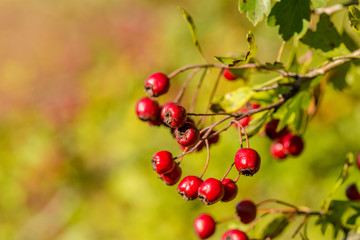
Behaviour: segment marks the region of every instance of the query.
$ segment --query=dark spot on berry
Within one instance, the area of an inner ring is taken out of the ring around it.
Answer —
[[[253,171],[252,171],[249,169],[243,169],[242,171],[241,169],[241,174],[247,176],[253,176],[254,175]]]

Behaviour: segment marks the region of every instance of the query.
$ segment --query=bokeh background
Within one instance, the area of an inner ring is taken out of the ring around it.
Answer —
[[[157,151],[168,150],[177,155],[181,151],[167,129],[149,126],[136,118],[134,109],[137,100],[144,96],[143,82],[148,75],[157,71],[168,73],[184,65],[205,63],[194,47],[187,25],[176,7],[182,6],[193,16],[205,56],[211,62],[214,55],[226,55],[233,52],[243,53],[247,51],[245,36],[250,28],[254,31],[259,50],[257,58],[264,62],[273,62],[281,43],[276,28],[268,28],[263,22],[255,28],[237,10],[236,1],[110,0],[47,1],[43,0],[0,0],[0,239],[42,240],[49,239],[67,240],[118,239],[124,240],[169,239],[196,239],[192,229],[192,221],[200,213],[207,212],[219,219],[233,214],[236,202],[247,197],[257,202],[270,198],[275,198],[316,209],[335,183],[347,151],[360,151],[360,84],[356,76],[348,79],[353,87],[338,93],[328,86],[316,116],[310,123],[304,137],[306,146],[302,156],[281,162],[274,161],[269,154],[270,140],[258,136],[251,139],[251,144],[262,156],[262,170],[251,178],[241,178],[239,182],[239,194],[233,202],[204,206],[200,201],[186,202],[178,194],[175,187],[166,186],[154,173],[150,165],[151,156]],[[218,144],[212,148],[210,166],[204,177],[222,177],[239,146],[235,128],[223,133]],[[199,175],[206,160],[206,152],[201,152],[183,158],[183,175]],[[161,103],[173,99],[187,75],[181,75],[173,80],[169,94],[158,99]],[[216,74],[215,70],[209,77],[201,91],[197,111],[205,104]],[[218,239],[225,230],[231,227],[247,228],[234,220],[220,225],[213,239]],[[243,81],[229,83],[222,79],[218,95],[242,85]],[[323,239],[317,226],[308,233],[314,239]],[[336,198],[345,200],[344,187],[337,193]],[[360,176],[355,170],[349,181],[356,181]],[[249,235],[255,237],[261,228],[255,228]],[[287,240],[295,228],[291,229],[282,237]],[[286,49],[283,59],[287,61],[290,50]],[[345,11],[335,16],[343,21]],[[183,104],[191,99],[191,88]],[[231,172],[230,176],[235,177],[237,173]],[[196,81],[189,86],[194,89]]]

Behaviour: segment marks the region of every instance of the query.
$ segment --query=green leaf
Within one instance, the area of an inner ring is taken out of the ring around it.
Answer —
[[[311,3],[312,5],[315,9],[320,8],[325,6],[329,0],[311,0]]]
[[[281,234],[288,225],[289,223],[288,217],[284,215],[283,215],[276,218],[266,226],[261,236],[261,239],[266,239],[268,238],[272,239],[276,237]]]
[[[182,8],[180,7],[178,7],[184,18],[186,22],[187,22],[192,36],[193,42],[195,46],[198,50],[204,59],[206,59],[205,58],[201,49],[199,41],[197,35],[196,27],[194,22],[192,18],[188,12]]]
[[[355,214],[351,216],[347,219],[346,223],[350,225],[354,225],[356,222],[357,218],[359,218],[360,216],[357,212],[356,214]]]
[[[302,42],[307,45],[311,47],[311,48],[320,49],[326,52],[332,50],[340,45],[341,41],[341,37],[331,21],[329,15],[328,15],[324,13],[320,15],[320,19],[317,25],[317,27],[316,31],[313,31],[309,29],[306,33],[300,40]]]
[[[268,25],[273,27],[279,24],[279,33],[283,39],[283,40],[287,41],[296,33],[300,33],[303,29],[303,20],[309,21],[311,12],[310,7],[310,0],[281,0],[280,2],[276,2],[272,9],[268,18]]]
[[[247,132],[248,137],[256,135],[261,129],[264,124],[266,123],[269,116],[272,112],[272,110],[270,111],[268,111],[262,114],[258,117],[255,119],[251,120],[250,124],[249,125],[246,129],[246,134]]]
[[[335,90],[341,91],[348,87],[348,85],[346,81],[346,76],[350,68],[351,64],[350,62],[347,62],[336,68],[331,71],[325,76],[327,81],[330,82]]]
[[[224,57],[214,56],[215,59],[224,64],[230,67],[232,66],[239,65],[243,65],[249,62],[249,60],[255,56],[257,52],[257,47],[253,33],[251,31],[246,35],[248,48],[249,49],[245,57]]]
[[[351,27],[356,30],[360,30],[360,12],[358,8],[355,6],[353,5],[349,7],[349,11],[348,16],[350,23]]]
[[[357,44],[352,37],[348,34],[346,30],[344,30],[341,36],[341,40],[347,48],[348,50],[352,52],[358,49],[359,48]]]
[[[242,13],[246,12],[247,17],[250,21],[255,26],[261,21],[263,20],[264,16],[265,15],[263,14],[268,15],[271,9],[271,4],[270,0],[239,0],[238,5],[240,13]]]
[[[311,101],[312,96],[310,92],[305,90],[300,92],[299,92],[296,96],[290,99],[284,104],[279,108],[275,115],[280,121],[278,125],[278,129],[281,129],[286,126],[291,126],[296,132],[300,132],[301,128],[306,125],[304,125],[305,121],[307,120],[306,116],[305,111],[308,107]]]
[[[269,70],[273,70],[284,69],[284,67],[283,63],[279,62],[275,62],[273,63],[266,62],[264,66],[265,68]]]
[[[238,64],[239,63],[244,63],[245,65],[246,57],[224,57],[214,56],[215,59],[222,63],[231,67],[232,66],[234,66]]]
[[[250,89],[252,88],[245,86],[247,87],[242,87],[232,92],[230,92],[226,94],[222,97],[217,97],[213,103],[211,107],[212,112],[217,112],[221,110],[225,111],[226,112],[234,112],[242,107],[250,100],[254,92]]]

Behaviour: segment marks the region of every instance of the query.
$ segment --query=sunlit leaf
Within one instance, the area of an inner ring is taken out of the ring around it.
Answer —
[[[239,0],[238,4],[239,8],[239,11],[242,13],[246,12],[246,15],[248,19],[252,22],[254,26],[258,23],[263,20],[264,16],[264,15],[268,15],[271,9],[271,4],[270,0]]]
[[[232,92],[227,93],[223,96],[216,99],[215,100],[212,105],[211,110],[216,112],[220,110],[222,110],[228,112],[233,112],[239,109],[245,105],[251,98],[252,97],[254,92],[252,91],[250,87],[242,87]]]
[[[268,111],[264,113],[263,113],[258,117],[257,118],[252,120],[246,130],[248,137],[253,136],[258,133],[267,121],[268,118],[272,111]]]
[[[325,6],[329,0],[311,0],[311,3],[312,5],[315,9],[320,8]]]

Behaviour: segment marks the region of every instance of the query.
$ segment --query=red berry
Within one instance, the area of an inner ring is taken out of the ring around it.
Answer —
[[[171,153],[167,151],[162,151],[155,153],[152,158],[152,166],[155,171],[159,174],[165,174],[171,172],[175,167],[176,163]]]
[[[233,81],[231,80],[235,80],[238,78],[227,68],[225,68],[223,72],[223,76],[228,80]]]
[[[177,189],[180,195],[186,200],[193,200],[197,198],[198,196],[198,189],[200,185],[201,185],[203,181],[199,177],[195,176],[185,176],[187,177],[183,178],[179,184]]]
[[[277,127],[279,123],[279,120],[277,119],[273,119],[272,121],[268,122],[265,126],[265,132],[267,136],[271,139],[278,139],[283,138],[286,134],[290,133],[289,132],[287,128],[288,127],[285,127],[279,131],[277,133]]]
[[[229,179],[224,179],[222,182],[222,183],[224,187],[224,195],[221,200],[223,202],[228,202],[234,199],[236,196],[238,192],[238,188],[236,184],[233,180]]]
[[[139,100],[136,105],[136,113],[139,119],[143,120],[144,121],[153,121],[157,119],[160,109],[160,108],[157,101],[150,99],[152,98],[144,97]]]
[[[249,239],[246,234],[245,232],[236,229],[232,229],[225,232],[222,236],[221,240],[247,240]]]
[[[285,151],[284,152],[284,147],[282,143],[278,141],[274,141],[271,145],[270,148],[270,152],[273,157],[277,159],[283,159],[287,157],[287,155]]]
[[[214,136],[209,138],[209,140],[208,138],[209,144],[216,144],[219,140],[219,136],[221,135],[218,134]],[[211,135],[217,131],[212,130],[210,133],[210,135]]]
[[[181,127],[176,129],[175,132],[176,139],[179,144],[186,147],[190,147],[194,145],[198,142],[200,137],[200,133],[198,129],[192,124],[188,122]]]
[[[181,177],[182,171],[178,164],[176,164],[174,169],[168,173],[164,174],[159,174],[160,179],[162,179],[166,185],[167,185],[171,186],[175,184],[179,181]]]
[[[254,174],[259,170],[261,162],[261,158],[259,154],[253,149],[249,148],[241,148],[236,152],[235,157],[235,165],[238,171],[242,174],[246,176],[251,176]]]
[[[186,112],[185,108],[177,104],[173,103],[167,103],[162,106],[161,113],[161,118],[165,124],[173,128],[178,128],[184,125],[186,120]]]
[[[346,195],[348,199],[353,201],[358,200],[360,200],[360,193],[359,193],[356,185],[355,183],[350,185],[349,185],[346,190]]]
[[[246,199],[243,200],[237,203],[236,208],[236,212],[239,217],[240,217],[240,221],[246,224],[251,222],[255,219],[257,211],[256,205],[250,200]]]
[[[248,126],[249,123],[251,119],[251,116],[247,116],[243,118],[238,121],[241,125],[241,126],[245,127]],[[238,111],[236,112],[245,112],[249,110],[246,108],[244,108]],[[236,123],[232,124],[236,127],[238,127],[238,123]]]
[[[360,152],[358,155],[357,162],[357,166],[359,170],[360,168]]]
[[[198,238],[203,239],[209,238],[215,232],[216,224],[216,223],[212,217],[208,214],[202,214],[198,216],[194,221],[193,227],[195,232],[198,237]]]
[[[200,199],[204,204],[209,205],[213,204],[220,200],[221,200],[224,195],[224,189],[223,185],[219,180],[212,178],[208,178],[199,186],[198,191],[198,195]]]
[[[248,102],[250,109],[256,109],[260,107],[260,104],[255,102],[250,102],[249,104]]]
[[[156,97],[165,94],[168,90],[170,85],[169,80],[169,78],[163,73],[158,72],[151,74],[145,81],[144,85],[144,89],[147,94],[152,97]]]
[[[302,152],[304,145],[302,138],[299,136],[289,133],[282,139],[282,143],[284,147],[284,151],[289,154],[296,156],[300,154]]]

